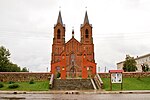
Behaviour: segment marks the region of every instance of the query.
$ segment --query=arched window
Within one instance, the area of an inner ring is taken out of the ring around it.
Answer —
[[[61,33],[60,29],[58,29],[57,32],[57,39],[60,39],[61,36],[60,32]]]
[[[89,38],[89,33],[87,28],[85,31],[85,37],[88,38]]]

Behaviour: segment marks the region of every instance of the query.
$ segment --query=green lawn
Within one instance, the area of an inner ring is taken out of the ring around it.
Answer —
[[[41,82],[36,82],[33,84],[29,84],[29,82],[16,82],[14,83],[19,84],[19,87],[15,89],[9,89],[8,86],[10,85],[12,84],[10,84],[7,82],[8,83],[4,82],[3,81],[4,87],[0,88],[0,90],[13,90],[26,91],[48,91],[49,89],[49,81],[39,81]]]
[[[146,77],[144,78],[123,78],[123,90],[150,90],[150,77]],[[108,78],[102,78],[102,79],[104,83],[104,89],[106,90],[110,90],[110,79]],[[113,84],[112,86],[112,90],[121,90],[121,84]]]
[[[29,82],[16,82],[14,83],[19,84],[19,87],[15,89],[9,89],[8,86],[10,85],[12,85],[7,82],[2,83],[4,84],[4,87],[0,88],[0,90],[12,90],[27,91],[48,91],[49,89],[49,81],[39,81],[41,82],[36,82],[33,84],[29,84]],[[123,78],[123,90],[150,90],[150,77],[146,77],[144,78]],[[104,83],[104,89],[108,91],[109,89],[110,91],[110,79],[108,78],[102,78],[102,79]],[[121,84],[113,84],[112,86],[112,90],[121,90]]]

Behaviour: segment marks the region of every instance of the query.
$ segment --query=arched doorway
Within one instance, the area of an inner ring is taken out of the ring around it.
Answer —
[[[71,65],[69,72],[69,76],[72,78],[76,77],[76,73],[75,62],[75,54],[73,52],[70,56],[70,67]]]
[[[56,66],[58,67],[55,67],[55,78],[60,78],[61,76],[60,66]]]
[[[76,76],[76,71],[75,66],[72,66],[70,69],[70,76],[71,78],[75,78]]]

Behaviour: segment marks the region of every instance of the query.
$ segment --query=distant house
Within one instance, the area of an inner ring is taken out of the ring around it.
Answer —
[[[148,54],[141,56],[137,56],[135,59],[135,60],[137,63],[136,67],[137,65],[137,72],[142,72],[142,66],[140,65],[147,64],[148,64],[149,68],[150,66],[150,54]],[[123,69],[123,65],[124,61],[120,61],[122,62],[117,63],[117,69]]]

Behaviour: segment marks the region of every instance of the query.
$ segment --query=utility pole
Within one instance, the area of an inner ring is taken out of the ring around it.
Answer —
[[[105,67],[105,71],[103,72],[106,72],[106,65]]]
[[[47,68],[47,73],[48,71],[48,66]]]

